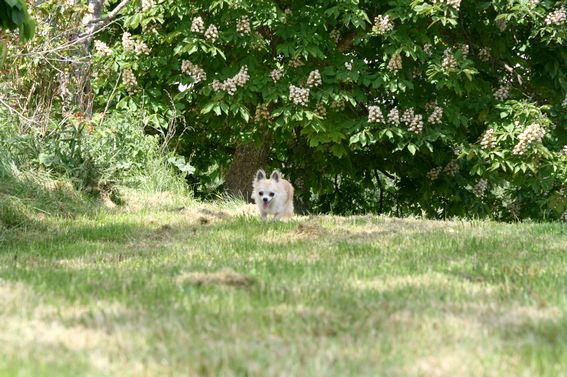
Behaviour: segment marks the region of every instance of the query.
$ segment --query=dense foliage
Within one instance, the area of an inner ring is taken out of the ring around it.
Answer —
[[[197,192],[210,193],[219,188],[237,144],[251,142],[269,144],[271,167],[280,168],[297,185],[298,201],[309,210],[348,213],[373,211],[440,216],[490,216],[502,219],[565,217],[567,184],[567,92],[566,1],[511,0],[477,1],[441,0],[359,1],[355,0],[313,1],[253,1],[231,0],[200,1],[144,0],[125,7],[120,18],[97,33],[93,44],[94,60],[90,62],[95,113],[106,111],[140,115],[147,132],[165,134],[175,126],[176,151],[188,158],[196,169],[190,180]],[[40,7],[65,12],[89,13],[85,6],[71,8],[49,1]],[[107,14],[118,4],[111,1],[107,6]]]
[[[92,57],[84,52],[85,33],[80,33],[88,8],[80,4],[73,5],[50,0],[30,9],[31,16],[37,20],[38,29],[35,38],[23,45],[18,43],[19,38],[11,33],[5,36],[8,48],[5,63],[0,73],[0,157],[23,170],[40,168],[48,170],[56,176],[65,176],[78,188],[96,194],[101,192],[115,194],[115,184],[129,185],[153,191],[169,191],[186,192],[182,176],[191,170],[183,159],[166,150],[170,139],[161,140],[157,134],[149,135],[145,133],[141,114],[124,112],[109,108],[97,110],[96,114],[86,114],[83,109],[92,106],[92,95],[89,91]],[[41,21],[49,20],[49,25]]]

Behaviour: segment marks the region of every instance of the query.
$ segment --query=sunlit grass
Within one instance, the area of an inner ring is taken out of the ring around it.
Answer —
[[[344,218],[329,216],[298,217],[286,222],[261,222],[252,207],[230,203],[203,204],[177,195],[128,192],[123,206],[106,210],[85,210],[70,216],[41,216],[38,227],[10,228],[0,245],[0,375],[98,375],[305,376],[385,375],[390,376],[554,376],[567,374],[567,306],[565,291],[567,284],[567,230],[561,224],[501,224],[490,222],[449,221],[443,222],[370,216]]]

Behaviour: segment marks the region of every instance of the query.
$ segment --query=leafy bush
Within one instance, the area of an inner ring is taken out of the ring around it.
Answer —
[[[88,210],[92,209],[93,205],[92,201],[86,198],[71,185],[68,181],[52,178],[49,173],[41,169],[33,169],[29,167],[21,171],[4,153],[0,158],[0,243],[3,237],[2,233],[13,228],[31,227],[40,228],[44,227],[38,220],[45,216],[66,217],[71,217]]]
[[[166,93],[171,93],[175,108],[193,127],[181,137],[184,153],[192,155],[199,176],[224,170],[237,143],[261,141],[268,135],[271,140],[271,165],[282,169],[298,185],[298,199],[308,209],[346,213],[376,210],[435,217],[460,216],[489,216],[501,219],[538,218],[559,219],[565,210],[566,171],[565,167],[567,75],[561,68],[566,62],[565,1],[436,1],[357,2],[329,1],[301,2],[197,1],[185,4],[169,0],[145,2],[142,9],[131,6],[122,24],[105,30],[96,45],[101,74],[94,86],[101,99],[109,96],[118,81],[115,102],[119,108],[146,107],[157,127],[166,125],[171,109]]]
[[[44,135],[30,133],[26,135],[19,134],[14,128],[10,133],[7,126],[0,134],[0,147],[6,151],[11,159],[24,168],[44,168],[52,172],[69,178],[77,188],[93,192],[108,191],[119,185],[142,187],[149,190],[184,192],[183,176],[193,171],[183,158],[174,158],[168,153],[160,150],[159,137],[145,134],[143,123],[138,119],[115,111],[106,119],[98,124],[96,122],[101,120],[99,115],[88,121],[76,114],[65,119]]]
[[[48,0],[31,8],[31,15],[36,22],[38,30],[36,37],[24,45],[10,34],[5,37],[8,43],[3,70],[0,77],[0,147],[22,172],[40,167],[72,181],[75,187],[96,193],[101,190],[108,191],[119,185],[142,187],[146,189],[185,191],[184,178],[193,172],[191,165],[168,149],[168,136],[155,129],[143,108],[128,108],[111,106],[113,94],[103,99],[101,108],[92,109],[92,94],[89,90],[92,70],[88,41],[83,33],[90,10],[83,2],[73,3]]]

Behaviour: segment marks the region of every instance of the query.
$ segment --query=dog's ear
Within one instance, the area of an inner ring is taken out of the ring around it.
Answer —
[[[259,181],[266,178],[266,174],[264,170],[263,169],[259,169],[257,172],[256,177],[256,181]]]
[[[271,179],[276,180],[274,181],[278,182],[280,178],[280,174],[276,171],[274,171],[271,176]]]

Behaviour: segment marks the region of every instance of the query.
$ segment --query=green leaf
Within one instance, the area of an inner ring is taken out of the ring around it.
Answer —
[[[358,144],[360,141],[360,133],[356,133],[358,134],[355,134],[350,137],[349,144]]]
[[[410,143],[410,144],[407,145],[407,148],[409,152],[414,156],[417,151],[417,149],[416,145]]]
[[[229,107],[226,103],[222,102],[221,104],[220,102],[220,107],[224,114],[225,113],[227,116],[229,113]]]
[[[363,131],[360,135],[360,142],[362,146],[366,146],[367,142],[367,139],[365,131],[364,133]]]
[[[187,48],[184,48],[184,52],[189,55],[191,55],[197,52],[198,50],[198,46],[195,44],[190,44],[185,47]]]
[[[213,107],[217,104],[213,102],[207,104],[201,109],[200,113],[202,114],[206,114],[212,111]]]
[[[15,25],[16,25],[20,26],[23,22],[25,18],[25,16],[23,12],[18,10],[12,10],[11,17],[11,18]]]
[[[136,102],[131,98],[129,98],[128,103],[128,110],[134,112],[136,112],[138,110],[138,106]]]
[[[489,169],[489,171],[495,171],[499,169],[501,165],[499,161],[496,161],[492,163]]]
[[[54,154],[42,153],[44,152],[40,153],[38,157],[39,163],[47,167],[51,166],[55,161],[56,160],[56,156]]]
[[[241,116],[246,123],[248,123],[250,118],[250,115],[248,109],[245,107],[241,107],[239,111]]]
[[[223,113],[222,112],[220,105],[217,103],[215,103],[213,107],[213,112],[218,116],[219,116]]]
[[[141,13],[137,13],[132,16],[128,18],[124,21],[125,27],[132,29],[136,29],[140,24],[143,18],[143,16]]]
[[[335,144],[331,147],[331,151],[335,156],[340,158],[347,155],[347,150],[340,144]]]

